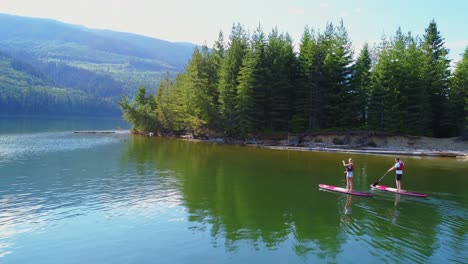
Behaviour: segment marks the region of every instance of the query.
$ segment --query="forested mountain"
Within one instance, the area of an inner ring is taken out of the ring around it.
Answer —
[[[41,91],[41,95],[54,96],[57,92],[56,88],[62,89],[63,93],[82,100],[98,101],[109,102],[113,107],[112,113],[118,113],[118,101],[122,95],[133,96],[139,86],[143,85],[152,89],[156,89],[162,77],[168,73],[173,76],[182,71],[184,66],[190,57],[195,46],[188,43],[174,43],[138,35],[107,30],[96,30],[47,19],[30,18],[0,14],[0,51],[2,55],[0,67],[2,81],[0,85],[2,100],[9,103],[0,105],[0,112],[28,113],[30,108],[43,109],[45,113],[53,112],[52,106],[44,107],[47,102],[40,102],[30,98],[20,104],[12,103],[27,90]],[[88,109],[82,109],[76,113],[81,114],[85,112],[92,114],[96,110],[92,107]],[[103,108],[103,112],[109,112]]]
[[[118,115],[119,111],[115,106],[115,100],[96,97],[79,90],[59,88],[39,70],[26,62],[16,59],[4,53],[0,53],[0,114],[22,114],[73,115]]]
[[[273,29],[268,35],[259,27],[250,36],[240,24],[234,25],[226,46],[222,33],[212,49],[206,47],[196,48],[183,73],[177,75],[174,80],[168,76],[161,83],[155,96],[146,94],[146,88],[141,88],[134,100],[122,99],[121,106],[125,118],[133,124],[133,129],[140,131],[180,131],[201,134],[211,131],[221,132],[227,136],[246,137],[275,132],[337,131],[366,130],[388,131],[392,133],[439,137],[468,136],[468,91],[467,51],[452,73],[444,41],[435,21],[431,21],[421,37],[398,29],[392,37],[382,39],[381,43],[373,47],[365,45],[356,57],[351,41],[342,21],[338,26],[329,23],[323,31],[306,28],[296,52],[289,34]]]

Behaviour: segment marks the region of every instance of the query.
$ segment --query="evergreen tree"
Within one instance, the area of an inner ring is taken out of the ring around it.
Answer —
[[[371,80],[371,71],[372,63],[368,44],[366,43],[363,47],[357,59],[356,64],[354,80],[354,83],[357,94],[355,100],[356,109],[358,113],[358,124],[362,126],[366,124],[368,115],[368,110],[370,94]]]
[[[239,72],[238,81],[236,104],[236,125],[238,133],[243,137],[245,137],[250,133],[254,131],[255,114],[254,101],[254,93],[255,75],[254,75],[257,59],[254,55],[253,50],[249,50],[248,54],[244,57],[242,67]]]
[[[217,77],[219,78],[218,74],[220,70],[222,63],[223,60],[225,56],[226,48],[224,42],[224,36],[222,31],[220,31],[218,35],[218,37],[217,41],[215,41],[212,51],[211,62],[216,70]]]
[[[315,127],[318,122],[317,118],[317,114],[314,110],[316,105],[313,100],[315,99],[314,89],[316,86],[312,77],[314,53],[316,45],[313,32],[307,26],[304,30],[299,47],[298,64],[297,88],[295,91],[293,102],[295,113],[292,119],[293,130],[298,131],[296,132],[303,131],[306,127],[309,129]]]
[[[451,114],[454,126],[456,127],[455,135],[462,135],[463,139],[468,139],[468,46],[464,52],[462,60],[457,63],[453,76],[451,80],[452,87],[450,96]]]
[[[317,122],[313,128],[320,128],[318,129],[328,128],[334,126],[339,115],[336,111],[339,110],[336,105],[339,101],[338,87],[334,80],[336,80],[335,71],[332,61],[336,60],[336,55],[332,50],[334,45],[336,45],[335,36],[335,29],[332,23],[327,23],[324,33],[318,34],[316,52],[314,53],[312,78],[314,83],[313,87],[313,100],[314,114],[316,114]]]
[[[218,37],[217,41],[215,41],[214,45],[211,52],[208,57],[208,63],[210,68],[210,72],[208,75],[210,86],[212,86],[209,91],[212,91],[213,103],[213,107],[216,112],[215,116],[213,117],[213,121],[210,125],[211,128],[217,129],[221,129],[220,116],[219,117],[220,111],[220,107],[219,92],[218,88],[220,80],[220,73],[222,65],[226,52],[226,48],[224,42],[224,36],[222,31],[220,31]]]
[[[150,132],[157,131],[161,128],[157,119],[156,110],[157,105],[155,99],[153,95],[146,96],[146,88],[141,86],[138,90],[137,94],[133,100],[129,102],[127,97],[123,97],[119,103],[122,110],[124,119],[132,124],[132,130],[140,132]]]
[[[193,133],[197,134],[200,133],[203,128],[212,121],[214,117],[213,94],[212,87],[209,82],[208,75],[210,69],[207,67],[204,59],[198,48],[195,48],[193,55],[180,79],[183,92],[181,98],[182,102],[186,128]]]
[[[240,24],[233,25],[230,37],[229,49],[227,51],[220,70],[219,77],[219,84],[218,88],[219,92],[219,101],[220,113],[223,123],[224,130],[228,135],[234,133],[235,111],[236,99],[237,93],[238,81],[237,77],[242,64],[242,62],[247,50],[247,43],[248,39],[247,34]]]
[[[406,118],[406,128],[405,132],[414,135],[425,135],[431,132],[426,129],[430,123],[429,106],[429,102],[426,83],[423,77],[424,67],[420,66],[424,64],[424,55],[421,48],[420,49],[414,39],[409,39],[409,43],[406,50],[404,74],[406,80],[404,84],[405,95],[407,99]]]
[[[201,88],[205,90],[204,98],[206,101],[204,102],[207,113],[207,126],[214,129],[219,128],[219,95],[218,90],[219,78],[218,74],[219,68],[212,62],[215,61],[222,60],[222,58],[212,58],[222,55],[216,52],[221,52],[216,49],[211,53],[206,45],[203,45],[201,51],[201,62],[199,66],[199,71],[205,75],[207,79],[207,88]]]
[[[267,115],[266,110],[266,94],[268,83],[269,78],[270,80],[271,72],[268,63],[266,59],[266,54],[267,38],[260,25],[259,25],[252,35],[252,48],[253,55],[256,61],[255,65],[255,69],[253,73],[254,77],[253,92],[254,107],[254,111],[252,114],[253,126],[255,127],[255,131],[263,131],[266,126],[266,120]]]
[[[356,106],[357,93],[351,81],[354,71],[354,67],[352,57],[353,56],[352,45],[342,21],[336,29],[330,24],[325,32],[325,40],[329,39],[326,49],[326,55],[323,62],[324,76],[325,78],[323,87],[324,91],[324,117],[323,121],[326,127],[343,127],[350,128],[356,125],[359,115]]]
[[[279,33],[276,28],[266,37],[260,26],[254,31],[251,40],[240,24],[234,25],[230,36],[229,45],[225,46],[222,31],[212,50],[205,46],[196,48],[183,73],[177,75],[173,82],[167,74],[161,83],[156,96],[146,94],[146,89],[142,86],[132,101],[125,97],[120,104],[125,119],[132,123],[134,130],[147,132],[164,130],[202,133],[207,129],[218,131],[222,130],[226,135],[245,137],[254,133],[284,131],[301,132],[309,129],[350,129],[366,126],[378,130],[417,135],[453,136],[463,134],[468,138],[468,101],[467,97],[468,69],[468,48],[449,82],[449,63],[442,39],[433,20],[422,39],[403,33],[399,28],[389,42],[383,39],[372,60],[368,44],[364,46],[354,64],[352,45],[342,21],[337,28],[329,22],[322,33],[315,34],[313,30],[305,29],[299,47],[299,55],[295,54],[291,39],[287,33]],[[18,105],[34,105],[27,111],[34,111],[35,107],[46,109],[50,98],[36,89],[24,88],[22,95],[8,101],[8,108]],[[76,96],[73,102],[83,106],[89,98]],[[39,98],[43,105],[30,103],[31,98]],[[6,100],[3,92],[0,96],[0,103]]]
[[[384,109],[385,105],[385,93],[384,84],[383,80],[385,75],[385,68],[382,64],[382,57],[379,57],[379,63],[375,67],[371,75],[371,84],[368,114],[367,118],[369,127],[373,129],[382,131],[386,129],[385,122],[385,113]]]
[[[448,96],[448,87],[450,72],[449,67],[450,61],[447,57],[448,51],[444,46],[444,41],[438,29],[436,23],[433,19],[425,31],[423,46],[424,51],[427,57],[425,75],[426,78],[431,109],[432,128],[432,132],[431,134],[437,137],[448,136],[446,132],[449,130],[448,125],[448,104],[447,100]]]
[[[371,76],[371,82],[370,101],[368,115],[368,122],[371,129],[378,130],[388,130],[389,124],[387,124],[389,117],[387,117],[387,113],[392,114],[386,109],[393,104],[387,102],[392,91],[390,88],[394,72],[392,67],[395,61],[394,56],[392,53],[393,43],[384,38],[383,37],[380,44],[377,48],[378,52],[377,57],[377,61],[373,68]]]
[[[355,75],[355,65],[353,60],[354,50],[346,29],[342,19],[339,26],[336,29],[336,45],[334,48],[338,57],[338,63],[339,67],[337,67],[338,75],[337,81],[339,87],[341,111],[341,119],[338,125],[347,129],[351,129],[357,126],[360,117],[359,104],[359,94],[353,79]]]
[[[266,60],[269,66],[270,76],[267,87],[265,99],[266,119],[266,129],[270,131],[287,131],[288,129],[289,121],[292,116],[289,110],[291,97],[291,92],[293,89],[293,78],[295,63],[295,57],[292,46],[292,42],[288,35],[280,34],[275,27],[269,35],[266,50]]]
[[[173,131],[177,130],[176,124],[176,120],[175,120],[177,116],[174,110],[174,106],[173,102],[175,101],[173,81],[170,78],[169,73],[167,73],[163,80],[160,83],[157,92],[155,100],[156,100],[157,107],[156,111],[157,117],[160,123],[163,130]]]

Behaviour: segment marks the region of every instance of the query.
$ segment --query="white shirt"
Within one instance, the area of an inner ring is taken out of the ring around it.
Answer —
[[[394,166],[396,169],[396,174],[403,174],[403,170],[399,170],[400,166],[400,164],[398,161]]]

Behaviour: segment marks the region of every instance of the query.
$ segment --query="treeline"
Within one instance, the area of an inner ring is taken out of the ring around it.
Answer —
[[[39,64],[38,66],[43,72],[47,73],[47,77],[58,87],[64,87],[82,91],[90,95],[102,98],[115,98],[124,93],[123,84],[114,80],[111,76],[100,74],[87,70],[76,67],[69,66],[63,63],[53,63],[52,62]]]
[[[55,60],[51,61],[43,60],[36,58],[33,54],[26,52],[21,52],[17,51],[5,58],[9,58],[11,61],[11,66],[14,70],[26,73],[42,80],[50,86],[80,90],[90,95],[102,98],[108,98],[113,97],[118,99],[120,95],[124,93],[124,84],[113,79],[111,76],[72,66],[66,64],[66,61]]]
[[[28,63],[3,52],[0,55],[0,114],[25,114],[70,115],[119,115],[119,110],[116,104],[117,100],[110,98],[99,98],[90,94],[77,90],[60,88],[44,74],[39,69]]]
[[[144,87],[140,88],[136,97],[131,100],[125,97],[119,102],[125,118],[133,125],[133,129],[140,131],[183,131],[197,134],[209,131],[223,131],[225,135],[243,137],[267,132],[286,131],[296,133],[315,130],[340,130],[367,129],[417,135],[444,137],[466,135],[468,124],[468,48],[452,74],[447,49],[435,22],[431,21],[422,38],[399,30],[389,39],[383,38],[380,44],[371,48],[366,43],[355,60],[352,43],[342,22],[336,26],[329,22],[323,32],[305,28],[298,51],[295,51],[291,37],[274,28],[267,36],[259,26],[251,35],[239,24],[233,26],[227,46],[221,32],[212,50],[205,46],[195,50],[184,71],[173,80],[167,76],[161,83],[155,95],[147,95]]]
[[[92,97],[80,91],[56,88],[35,86],[36,87],[30,87],[17,89],[1,88],[0,99],[0,113],[5,114],[30,114],[39,115],[43,114],[52,115],[82,115],[95,116],[116,115],[118,110],[114,106],[114,102],[109,101]]]

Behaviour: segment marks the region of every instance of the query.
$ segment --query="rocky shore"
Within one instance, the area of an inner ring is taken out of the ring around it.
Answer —
[[[458,138],[437,138],[410,136],[392,135],[383,133],[367,132],[360,132],[346,133],[313,133],[297,135],[271,135],[267,137],[259,138],[250,138],[246,140],[218,137],[210,137],[206,136],[198,137],[194,137],[190,135],[177,136],[186,140],[197,141],[205,141],[223,144],[235,144],[262,148],[307,151],[341,152],[352,153],[367,153],[371,154],[425,156],[444,157],[450,157],[464,159],[468,159],[468,141],[464,141]]]

